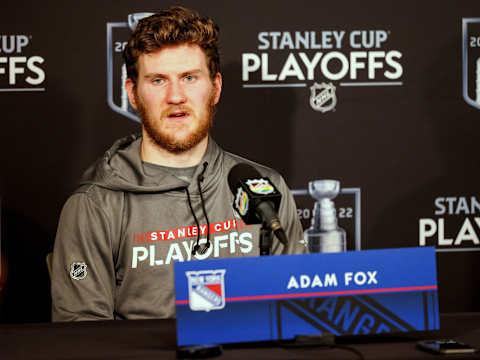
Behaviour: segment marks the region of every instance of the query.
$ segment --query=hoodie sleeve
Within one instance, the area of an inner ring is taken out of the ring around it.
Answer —
[[[285,253],[283,247],[275,237],[275,241],[273,245],[273,254],[282,254],[280,253],[292,254],[307,253],[308,250],[302,241],[303,239],[303,229],[298,217],[296,205],[293,195],[281,175],[279,181],[277,182],[279,190],[282,194],[282,198],[279,211],[280,221],[286,233],[289,242]]]
[[[87,193],[78,193],[71,196],[65,204],[60,217],[54,248],[52,270],[52,321],[59,321],[98,320],[114,319],[115,270],[112,249],[110,222],[106,213]]]

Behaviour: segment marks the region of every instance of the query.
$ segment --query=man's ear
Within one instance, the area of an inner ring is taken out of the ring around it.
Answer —
[[[216,104],[219,102],[222,89],[222,77],[220,73],[218,72],[217,72],[213,81],[213,84],[215,89],[215,93],[214,104]]]
[[[136,111],[137,109],[137,105],[135,99],[135,85],[131,78],[127,78],[126,82],[125,83],[125,88],[127,92],[128,98],[131,105]]]

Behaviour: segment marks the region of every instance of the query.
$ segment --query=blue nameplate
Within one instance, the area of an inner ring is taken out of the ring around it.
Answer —
[[[179,346],[210,343],[224,343],[291,339],[297,335],[331,333],[336,335],[359,334],[372,334],[388,332],[402,332],[439,329],[435,251],[432,247],[371,250],[339,253],[217,259],[200,261],[176,262],[174,266],[175,278],[177,326],[177,341]]]

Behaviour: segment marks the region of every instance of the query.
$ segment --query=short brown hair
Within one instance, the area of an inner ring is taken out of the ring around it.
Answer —
[[[219,28],[210,18],[205,17],[201,17],[194,11],[178,6],[174,6],[139,21],[137,26],[126,46],[124,50],[123,55],[127,71],[127,75],[136,85],[138,76],[138,70],[137,63],[141,54],[148,54],[160,50],[166,46],[186,43],[191,44],[195,44],[201,47],[207,57],[207,62],[211,78],[215,77],[216,73],[220,71],[220,59],[218,46]]]

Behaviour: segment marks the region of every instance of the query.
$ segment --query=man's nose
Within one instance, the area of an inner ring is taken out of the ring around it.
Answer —
[[[184,90],[179,82],[172,82],[168,85],[167,94],[167,102],[170,104],[180,104],[185,103],[186,99],[186,98]]]

